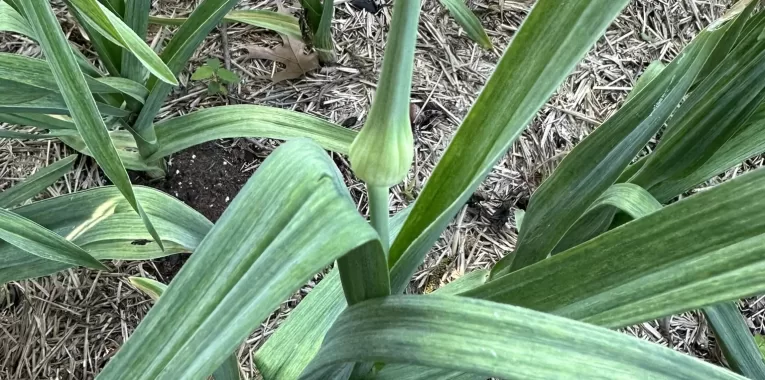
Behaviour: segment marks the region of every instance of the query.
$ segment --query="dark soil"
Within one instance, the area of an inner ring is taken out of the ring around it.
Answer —
[[[177,198],[196,210],[213,222],[217,221],[255,170],[245,170],[245,168],[258,164],[264,154],[259,154],[256,146],[241,138],[233,145],[229,140],[223,143],[211,142],[193,147],[174,155],[168,159],[168,173],[165,179],[150,179],[136,174],[132,179],[134,184],[153,187]],[[182,254],[160,259],[155,261],[165,281],[172,279],[188,258],[189,254]]]

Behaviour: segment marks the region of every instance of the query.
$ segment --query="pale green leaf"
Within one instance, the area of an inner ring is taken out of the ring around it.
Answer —
[[[639,186],[629,183],[624,183],[620,184],[615,184],[610,187],[598,197],[594,203],[587,209],[586,213],[591,212],[597,208],[610,206],[615,207],[626,213],[631,217],[635,219],[639,218],[661,209],[661,204],[647,191]]]
[[[229,12],[222,20],[229,23],[238,22],[267,29],[292,37],[302,39],[302,35],[299,24],[298,19],[288,14],[265,10],[249,9],[251,10],[237,10]],[[166,25],[181,25],[188,19],[184,18],[172,18],[166,17],[150,16],[150,22],[155,24]]]
[[[51,115],[39,114],[24,114],[26,113],[16,114],[0,113],[0,122],[2,122],[24,126],[33,126],[41,129],[58,130],[62,129],[67,130],[76,130],[76,126],[72,122],[61,117]]]
[[[20,34],[34,39],[34,31],[24,17],[21,15],[14,9],[3,1],[0,1],[0,32],[11,32]]]
[[[391,248],[389,264],[392,268],[391,281],[393,292],[400,292],[407,284],[426,253],[454,216],[555,90],[604,31],[610,22],[628,2],[607,0],[563,3],[556,0],[540,0],[534,7],[498,64],[495,71],[460,127],[417,200],[413,212]],[[507,112],[496,112],[496,110],[511,110]]]
[[[666,68],[665,64],[658,60],[656,61],[652,61],[649,65],[643,72],[640,76],[630,92],[626,97],[625,102],[633,98],[636,94],[642,90],[653,80]]]
[[[17,205],[35,196],[46,189],[60,178],[71,170],[78,155],[71,155],[55,162],[39,170],[21,182],[4,191],[0,192],[0,208],[9,208]]]
[[[569,230],[595,200],[614,183],[629,163],[662,126],[685,96],[707,58],[725,32],[724,28],[714,32],[704,31],[673,62],[602,125],[579,144],[564,158],[551,176],[535,191],[530,200],[524,220],[524,228],[519,234],[514,256],[506,256],[492,270],[493,277],[517,270],[547,257]]]
[[[127,169],[139,171],[164,171],[156,161],[149,161],[144,159],[139,152],[134,137],[127,131],[119,130],[108,133],[120,159]],[[73,149],[82,154],[93,157],[92,153],[86,146],[80,135],[63,135],[58,136],[60,140]]]
[[[84,266],[101,270],[109,270],[105,266],[87,252],[71,242],[31,220],[6,209],[0,208],[0,239],[17,248],[42,259],[75,266]]]
[[[149,218],[143,211],[136,199],[130,181],[122,163],[112,143],[105,125],[99,114],[94,100],[88,89],[84,76],[78,67],[50,4],[42,0],[31,0],[23,2],[25,12],[34,27],[43,51],[48,59],[52,71],[80,135],[103,171],[116,187],[120,189],[127,200],[143,219],[147,229],[161,248],[162,243]]]
[[[238,0],[205,0],[197,6],[189,17],[174,34],[161,54],[162,59],[173,74],[177,75],[184,69],[189,59],[209,33],[238,2]],[[150,94],[133,125],[134,129],[146,142],[153,143],[157,140],[153,128],[153,121],[162,104],[173,88],[170,84],[158,81],[156,77],[151,77],[147,84]]]
[[[765,378],[765,362],[744,319],[735,303],[722,303],[704,308],[705,315],[730,366],[737,372],[751,379],[761,380]]]
[[[266,380],[296,380],[300,374],[319,350],[322,340],[329,328],[338,316],[347,306],[337,269],[333,269],[322,280],[291,312],[289,316],[259,350],[253,355],[257,368]],[[401,211],[392,217],[390,221],[390,229],[391,239],[395,239],[411,209],[410,207]]]
[[[298,112],[270,107],[249,105],[215,107],[198,111],[155,124],[158,149],[147,161],[152,161],[201,143],[221,138],[244,137],[270,138],[286,140],[302,137],[310,137],[326,149],[340,153],[346,154],[351,143],[356,135],[356,132],[310,115]]]
[[[138,41],[145,41],[148,29],[149,17],[152,1],[150,0],[125,0],[124,7],[124,14],[122,18],[126,26],[135,32]],[[147,74],[146,69],[141,61],[135,55],[123,53],[121,64],[121,77],[132,80],[143,84]]]
[[[628,223],[562,253],[523,269],[498,278],[463,294],[517,305],[609,327],[619,327],[721,302],[740,298],[765,291],[765,223],[761,216],[765,211],[765,198],[762,190],[765,186],[765,170],[757,170]]]
[[[744,379],[730,371],[665,347],[618,332],[518,307],[452,296],[392,296],[364,302],[349,308],[341,314],[328,333],[318,355],[304,372],[300,379],[326,379],[324,371],[340,363],[359,361],[415,364],[425,366],[451,369],[491,376],[515,379],[544,378],[630,379],[639,378],[662,379]]]
[[[629,181],[648,189],[662,181],[685,177],[703,165],[727,141],[740,129],[754,112],[765,97],[765,41],[758,41],[754,32],[741,40],[711,74],[692,92],[675,113],[668,123],[667,130],[655,150],[651,153],[642,167]],[[761,23],[765,26],[765,14],[760,13]]]
[[[464,2],[464,0],[440,0],[440,2],[449,12],[455,20],[465,31],[469,38],[477,43],[483,48],[490,51],[493,47],[491,42],[481,24],[481,22]]]
[[[205,66],[206,66],[213,70],[213,72],[217,71],[221,66],[221,61],[216,58],[211,58],[206,61]]]
[[[211,374],[250,333],[285,299],[317,272],[338,258],[357,247],[378,240],[377,234],[358,213],[332,160],[317,144],[304,139],[284,143],[266,159],[237,196],[130,338],[99,375],[99,379],[152,379],[166,375],[175,378],[203,378]]]
[[[153,74],[170,85],[177,86],[178,82],[174,74],[154,51],[148,46],[144,40],[140,37],[127,25],[117,16],[96,0],[68,0],[80,13],[85,19],[88,24],[105,38],[127,50],[132,54]]]
[[[152,279],[141,277],[129,277],[128,279],[131,284],[136,288],[144,293],[149,296],[152,300],[157,301],[167,288],[167,285]]]
[[[128,277],[130,284],[151,297],[155,301],[157,301],[167,288],[167,285],[151,279],[142,277]],[[223,363],[213,374],[213,380],[237,380],[240,378],[239,365],[236,355],[230,355]]]
[[[15,208],[13,212],[38,224],[60,235],[85,250],[98,260],[145,260],[177,253],[193,251],[213,225],[200,214],[176,199],[153,189],[142,187],[135,187],[136,196],[152,219],[157,229],[164,238],[165,251],[161,250],[146,230],[141,219],[115,187],[110,186],[92,189],[48,199]],[[44,259],[29,254],[9,244],[0,242],[0,283],[48,275],[72,267],[72,265]]]

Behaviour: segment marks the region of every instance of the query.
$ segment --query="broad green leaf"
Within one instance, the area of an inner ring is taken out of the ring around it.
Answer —
[[[35,196],[46,189],[60,178],[71,170],[78,155],[71,155],[55,162],[39,170],[27,178],[23,181],[0,193],[0,208],[9,208],[17,205]]]
[[[240,380],[240,373],[238,360],[235,355],[229,355],[225,360],[213,373],[212,376],[213,380]]]
[[[41,129],[58,130],[62,129],[67,130],[76,130],[76,126],[71,121],[50,115],[40,114],[16,114],[0,113],[0,122],[2,122],[24,126],[33,126]]]
[[[656,149],[649,156],[646,162],[630,181],[647,189],[662,181],[685,177],[703,165],[728,140],[742,127],[765,97],[765,41],[758,41],[754,32],[749,34],[727,56],[718,66],[689,96],[675,113],[668,123],[667,130]],[[762,22],[765,26],[765,16]]]
[[[124,17],[122,17],[126,26],[132,30],[140,41],[145,41],[148,29],[149,16],[152,0],[125,0],[124,9]],[[140,83],[144,82],[146,75],[146,70],[141,61],[135,55],[122,53],[121,76]]]
[[[455,380],[486,380],[483,376],[467,373],[463,373],[441,368],[431,368],[405,364],[386,364],[379,370],[365,375],[364,379],[375,379],[379,380],[383,379],[414,380],[440,379]],[[461,277],[435,290],[432,294],[441,296],[458,294],[482,285],[488,280],[489,274],[489,270],[482,269],[467,273]]]
[[[742,32],[746,32],[745,27],[750,21],[755,21],[750,17],[758,2],[754,0],[739,0],[730,9],[712,25],[730,21],[729,29],[707,61],[705,66],[699,74],[697,79],[698,83],[708,77],[724,60],[733,47],[745,36]]]
[[[103,36],[87,19],[81,12],[70,3],[66,3],[70,12],[75,18],[78,24],[85,32],[93,48],[96,52],[100,61],[111,76],[119,76],[121,73],[121,63],[123,52],[122,47]]]
[[[152,379],[165,376],[176,378],[203,378],[211,374],[240,343],[285,299],[317,272],[348,252],[364,244],[379,244],[377,234],[358,213],[344,185],[342,177],[330,158],[319,146],[306,139],[284,143],[266,159],[237,196],[130,338],[99,375],[99,379]]]
[[[663,181],[651,189],[651,193],[660,201],[665,202],[701,183],[738,165],[743,161],[751,157],[765,152],[765,113],[761,113],[765,108],[761,107],[760,112],[752,117],[749,123],[739,130],[737,134],[729,140],[703,165],[688,176],[675,180]],[[637,163],[646,161],[642,160]]]
[[[148,94],[148,90],[144,86],[139,83],[129,79],[117,77],[101,77],[93,80],[109,88],[102,89],[101,86],[96,86],[89,82],[92,92],[102,91],[106,93],[121,93],[141,103],[143,103]]]
[[[762,190],[765,185],[765,170],[758,170],[742,176],[704,192],[665,207],[660,210],[623,225],[562,253],[518,271],[498,278],[462,295],[513,304],[609,327],[619,327],[750,295],[765,291],[765,221],[761,217],[765,209],[765,198]]]
[[[348,304],[352,305],[365,300],[390,295],[390,282],[387,269],[385,252],[380,241],[376,241],[372,244],[365,244],[351,251],[346,255],[337,260],[338,267],[345,297]]]
[[[238,75],[233,72],[226,69],[221,68],[217,70],[217,75],[223,82],[228,83],[234,84],[240,81],[240,79]]]
[[[590,206],[586,212],[591,212],[598,208],[612,206],[628,214],[634,219],[639,218],[661,209],[662,205],[646,190],[636,185],[629,183],[624,183],[620,184],[614,184],[601,194],[599,198]]]
[[[223,19],[224,22],[233,23],[238,22],[275,31],[279,33],[302,39],[302,35],[299,24],[298,19],[288,14],[265,10],[236,10],[228,13]],[[150,16],[149,23],[164,25],[181,25],[188,19],[184,18],[170,18],[166,17]]]
[[[36,59],[14,54],[0,53],[0,79],[49,91],[60,92],[59,88],[48,63],[44,60]],[[141,103],[148,94],[148,90],[139,83],[127,79],[116,77],[101,77],[95,78],[85,75],[85,79],[91,92],[95,94],[120,93],[130,96]],[[15,91],[9,91],[9,97],[26,91],[20,89]]]
[[[270,138],[287,140],[295,138],[306,137],[310,138],[326,149],[347,155],[348,148],[356,135],[354,131],[307,114],[270,107],[249,105],[215,107],[198,111],[155,124],[158,149],[147,161],[152,161],[201,143],[221,138],[244,137]]]
[[[765,362],[744,319],[735,303],[722,303],[704,308],[704,312],[718,340],[718,343],[722,349],[729,365],[737,372],[751,379],[765,379]]]
[[[109,270],[105,266],[87,252],[63,237],[30,220],[11,211],[0,208],[0,239],[17,248],[42,259],[77,266],[85,266],[100,270]]]
[[[162,59],[173,74],[177,75],[184,69],[189,59],[208,34],[238,2],[238,0],[205,0],[197,6],[189,17],[175,33],[161,54]],[[152,126],[154,119],[166,97],[170,94],[173,87],[169,84],[158,81],[156,77],[151,77],[147,84],[150,94],[147,100],[133,125],[134,130],[147,142],[153,143],[157,140]]]
[[[502,259],[492,270],[492,277],[520,269],[547,257],[569,230],[595,200],[614,183],[629,163],[662,126],[685,96],[707,58],[725,32],[724,28],[714,32],[704,31],[665,69],[655,79],[651,81],[618,111],[572,150],[561,162],[554,172],[532,195],[524,219],[524,229],[520,232],[514,254]]]
[[[29,24],[24,17],[17,12],[14,8],[2,1],[0,1],[0,32],[11,32],[20,34],[31,38],[34,36],[34,32]]]
[[[433,379],[446,380],[486,380],[486,376],[460,372],[448,369],[419,366],[404,364],[397,364],[387,364],[378,372],[373,374],[369,374],[362,379],[367,380],[429,380]]]
[[[38,224],[60,235],[85,250],[98,260],[145,260],[177,253],[193,251],[213,225],[200,214],[176,199],[153,189],[142,187],[135,187],[137,197],[154,221],[156,227],[164,238],[165,251],[161,250],[146,230],[141,219],[115,187],[109,186],[79,192],[53,198],[14,208],[13,212]],[[48,275],[72,267],[72,265],[43,259],[29,254],[11,245],[0,242],[0,283]]]
[[[730,371],[670,349],[614,331],[519,307],[451,296],[391,296],[367,301],[349,308],[343,312],[327,334],[319,354],[304,372],[300,379],[325,379],[324,371],[339,363],[354,361],[372,361],[390,363],[408,363],[431,367],[445,368],[504,378],[597,378],[620,379],[642,378],[661,379],[744,379]]]
[[[214,74],[214,70],[210,67],[205,65],[201,66],[192,74],[191,79],[194,80],[200,80],[207,79],[211,78]]]
[[[253,355],[258,370],[266,380],[290,380],[297,379],[300,374],[319,350],[323,338],[330,327],[337,317],[347,306],[337,268],[328,273],[317,286],[291,311],[289,316],[259,350]],[[395,239],[411,209],[411,206],[399,212],[390,219],[390,227],[391,239]]]
[[[0,87],[4,90],[0,95],[0,111],[4,113],[41,113],[67,115],[71,112],[61,94],[56,92],[42,89],[38,87],[0,79]],[[101,114],[122,117],[128,116],[130,112],[101,102],[96,102],[97,109]]]
[[[142,277],[128,277],[130,284],[151,297],[155,301],[157,301],[167,288],[167,285],[151,279]],[[223,363],[213,374],[213,380],[237,380],[240,378],[239,365],[236,355],[230,355]]]
[[[26,139],[34,140],[37,139],[43,139],[55,137],[60,137],[72,134],[76,132],[70,131],[57,131],[49,133],[38,134],[21,132],[12,131],[0,129],[0,138]]]
[[[492,50],[493,46],[490,40],[482,26],[480,21],[470,9],[466,5],[463,0],[440,0],[440,3],[444,6],[459,25],[463,28],[470,39],[477,43],[483,48],[487,50]]]
[[[147,229],[157,243],[162,247],[162,243],[150,220],[136,200],[132,186],[122,163],[112,143],[105,125],[99,114],[94,100],[87,87],[84,76],[78,67],[49,3],[42,0],[32,0],[23,2],[25,12],[34,27],[43,51],[48,58],[51,69],[59,85],[62,94],[81,137],[105,174],[122,193],[133,208],[142,218]]]
[[[646,190],[634,184],[622,183],[617,183],[608,188],[585,212],[574,224],[558,243],[551,253],[553,255],[557,254],[592,238],[612,228],[612,221],[619,211],[626,213],[630,217],[636,219],[661,209],[662,205]]]
[[[555,0],[539,0],[518,32],[444,154],[415,204],[413,212],[391,248],[389,264],[392,268],[391,281],[393,293],[400,292],[408,283],[417,266],[422,262],[423,257],[447,225],[542,106],[590,47],[602,34],[609,23],[628,2],[621,0],[615,1],[609,0],[560,3]],[[529,230],[526,216],[524,230]],[[496,112],[496,110],[512,110],[508,112]]]
[[[636,94],[642,90],[653,80],[666,68],[665,64],[658,60],[656,61],[652,61],[649,65],[640,76],[630,92],[626,97],[625,102],[633,98]]]
[[[96,0],[68,0],[79,12],[84,18],[85,23],[113,43],[127,50],[137,59],[154,75],[170,85],[177,86],[178,82],[174,74],[165,64],[162,60],[146,43],[143,39],[119,18]],[[140,82],[143,78],[131,78]],[[139,14],[135,17],[147,17]],[[149,4],[144,4],[147,10]]]
[[[139,171],[164,171],[155,161],[150,161],[143,159],[138,151],[134,137],[128,131],[112,131],[109,135],[120,159],[127,169]],[[92,152],[87,147],[82,139],[80,135],[63,135],[57,137],[68,146],[80,153],[88,156],[93,157]]]

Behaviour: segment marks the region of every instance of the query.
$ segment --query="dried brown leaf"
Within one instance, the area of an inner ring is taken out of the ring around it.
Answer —
[[[285,65],[284,69],[276,72],[269,78],[275,83],[290,79],[298,78],[307,73],[320,67],[317,54],[313,52],[306,54],[306,46],[304,42],[299,39],[280,34],[283,44],[272,49],[259,46],[247,46],[248,54],[248,59],[264,59],[274,61]]]

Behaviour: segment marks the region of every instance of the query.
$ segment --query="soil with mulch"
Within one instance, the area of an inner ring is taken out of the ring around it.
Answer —
[[[260,162],[259,146],[244,139],[229,141],[227,146],[222,142],[210,142],[187,149],[169,158],[167,177],[159,179],[152,179],[133,173],[133,183],[152,187],[174,196],[199,212],[212,222],[217,221],[255,170],[246,169]],[[188,258],[190,254],[179,254],[155,260],[161,275],[168,281],[174,277]]]

